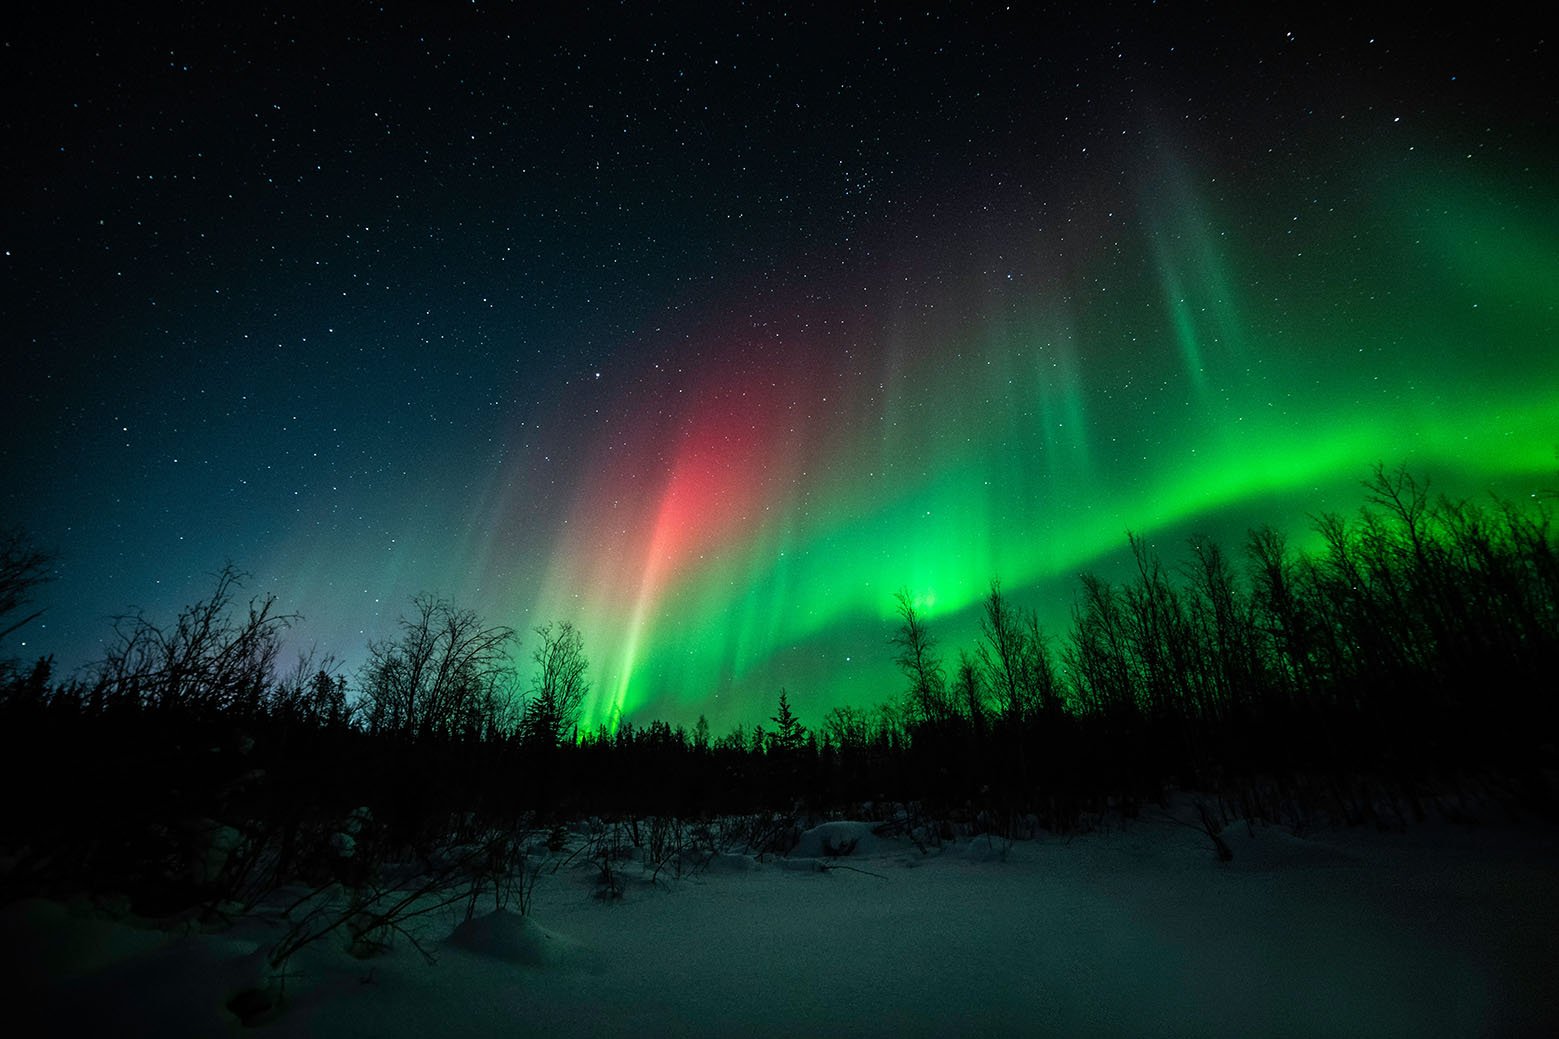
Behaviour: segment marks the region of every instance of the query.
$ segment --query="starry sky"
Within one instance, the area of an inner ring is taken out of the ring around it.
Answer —
[[[980,5],[597,5],[542,16],[495,4],[42,6],[3,25],[4,141],[0,517],[59,554],[42,619],[0,647],[9,656],[54,652],[64,672],[99,659],[114,616],[136,607],[167,620],[231,560],[299,619],[292,636],[355,665],[420,591],[447,596],[517,630],[569,619],[584,631],[594,685],[586,720],[762,721],[783,685],[803,719],[892,697],[893,591],[908,588],[948,648],[972,640],[977,602],[993,578],[1062,633],[1079,571],[1120,575],[1128,528],[1173,558],[1193,533],[1237,544],[1255,522],[1303,533],[1313,512],[1356,507],[1370,465],[1406,463],[1450,493],[1529,497],[1559,483],[1559,182],[1555,56],[1540,27],[1482,10],[1425,24],[1358,10],[1198,4]]]

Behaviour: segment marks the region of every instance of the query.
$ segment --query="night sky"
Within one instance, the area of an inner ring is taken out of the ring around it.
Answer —
[[[834,5],[792,8],[609,6],[551,21],[489,5],[212,5],[159,16],[154,5],[49,5],[3,25],[2,520],[59,554],[45,617],[0,647],[7,656],[54,652],[64,673],[101,656],[113,616],[135,606],[168,620],[230,559],[300,620],[293,634],[354,665],[420,591],[442,594],[520,631],[564,619],[582,626],[595,687],[587,719],[763,721],[782,685],[807,723],[835,704],[871,705],[900,691],[891,666],[892,592],[908,587],[949,649],[972,638],[975,605],[993,578],[1062,633],[1079,570],[1118,575],[1129,528],[1173,559],[1194,532],[1237,546],[1253,522],[1303,531],[1312,512],[1354,508],[1372,463],[1407,464],[1448,492],[1526,497],[1559,483],[1559,143],[1553,49],[1540,29],[1478,6],[1463,23],[1246,5],[1086,5],[1089,11]]]

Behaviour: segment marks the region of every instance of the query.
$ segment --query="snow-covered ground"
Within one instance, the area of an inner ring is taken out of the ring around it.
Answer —
[[[358,960],[329,938],[298,952],[287,965],[286,1005],[272,1020],[246,1030],[224,1005],[265,975],[263,954],[278,938],[277,924],[249,918],[220,933],[171,932],[134,927],[98,907],[27,901],[0,909],[0,936],[9,954],[10,1019],[51,1035],[500,1036],[1030,1035],[1435,1036],[1559,1034],[1559,845],[1553,829],[1425,823],[1400,834],[1348,829],[1301,836],[1238,824],[1223,831],[1234,861],[1219,863],[1206,836],[1186,826],[1147,819],[1074,839],[962,840],[924,853],[907,840],[877,837],[865,823],[830,823],[806,834],[788,858],[724,855],[692,878],[651,882],[638,868],[625,868],[622,899],[598,900],[595,870],[576,862],[540,880],[529,917],[493,912],[490,899],[468,923],[463,904],[417,920],[434,965],[403,940],[375,957]]]

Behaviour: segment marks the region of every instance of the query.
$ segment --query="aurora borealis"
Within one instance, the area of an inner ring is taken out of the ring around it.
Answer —
[[[45,620],[20,648],[86,664],[128,603],[167,617],[230,558],[303,618],[294,631],[351,664],[417,591],[447,595],[523,632],[552,619],[579,623],[592,662],[591,724],[620,716],[727,724],[765,719],[782,685],[803,717],[892,697],[892,592],[908,587],[948,649],[971,641],[975,605],[994,577],[1062,635],[1078,571],[1119,567],[1129,528],[1173,558],[1192,532],[1236,545],[1253,522],[1305,530],[1309,513],[1356,507],[1370,465],[1405,463],[1453,493],[1525,496],[1559,485],[1559,178],[1555,177],[1553,62],[1531,28],[1209,14],[1211,7],[1126,5],[1084,16],[934,8],[929,14],[627,11],[538,25],[505,10],[270,17],[191,27],[144,14],[55,33],[23,24],[7,40],[23,60],[10,93],[33,101],[10,118],[5,310],[15,349],[6,388],[5,515],[61,554]]]

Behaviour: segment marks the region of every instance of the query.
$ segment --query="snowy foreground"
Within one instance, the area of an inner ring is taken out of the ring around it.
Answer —
[[[877,838],[866,823],[830,823],[807,833],[789,857],[720,856],[694,877],[653,881],[629,863],[620,900],[597,899],[597,871],[577,863],[540,878],[528,919],[483,903],[469,922],[464,904],[418,918],[416,931],[437,962],[431,965],[404,939],[370,959],[353,958],[338,941],[321,940],[288,962],[285,1007],[252,1029],[243,1028],[225,1004],[264,977],[263,954],[279,936],[278,923],[252,917],[216,934],[131,926],[96,907],[29,900],[0,909],[0,937],[8,952],[9,1019],[49,1035],[290,1036],[1016,1035],[1439,1036],[1559,1034],[1559,842],[1553,829],[1423,824],[1400,834],[1348,829],[1298,837],[1276,828],[1227,827],[1233,862],[1219,862],[1206,835],[1162,819],[1147,819],[1073,839],[963,840],[924,852],[908,841]],[[846,858],[828,857],[851,840],[858,842]]]

